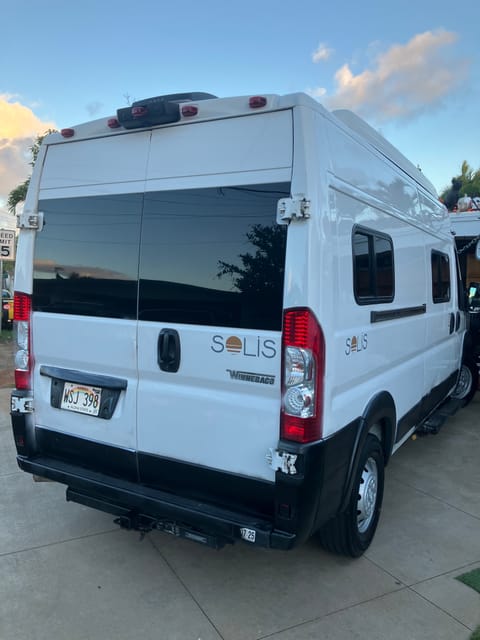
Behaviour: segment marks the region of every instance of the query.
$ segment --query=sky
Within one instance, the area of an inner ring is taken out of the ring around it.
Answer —
[[[425,173],[439,192],[449,186],[452,177],[459,174],[464,159],[475,169],[480,169],[480,1],[466,0],[458,4],[445,0],[340,0],[336,2],[305,0],[284,3],[279,0],[243,0],[239,3],[215,0],[168,2],[161,0],[0,0],[2,32],[0,38],[0,229],[14,226],[13,215],[7,214],[5,205],[9,192],[31,174],[29,148],[36,136],[51,128],[61,128],[112,115],[135,100],[174,92],[205,91],[221,97],[305,91],[329,109],[349,108],[365,119]]]

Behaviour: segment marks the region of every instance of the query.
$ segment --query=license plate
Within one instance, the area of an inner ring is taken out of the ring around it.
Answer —
[[[100,408],[101,397],[102,389],[82,384],[65,382],[60,408],[76,412],[94,416],[98,416]]]
[[[252,529],[248,528],[240,528],[241,537],[246,541],[254,543],[256,539],[256,531]]]

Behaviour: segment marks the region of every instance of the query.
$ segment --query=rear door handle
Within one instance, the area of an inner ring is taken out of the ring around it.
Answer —
[[[180,364],[181,351],[180,344],[180,338],[178,332],[173,329],[162,329],[159,335],[157,349],[157,358],[158,364],[161,370],[167,372],[177,372],[179,368]]]
[[[454,331],[455,327],[455,315],[454,313],[450,313],[450,322],[449,331],[451,335]]]

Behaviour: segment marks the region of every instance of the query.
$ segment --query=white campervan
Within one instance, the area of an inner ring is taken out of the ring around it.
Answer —
[[[12,424],[21,469],[67,485],[67,499],[114,514],[122,526],[144,530],[158,529],[218,547],[238,539],[266,547],[289,549],[317,532],[326,548],[357,557],[368,547],[376,529],[382,500],[384,468],[393,452],[418,429],[435,430],[452,394],[460,401],[470,393],[461,376],[465,323],[448,216],[429,181],[381,136],[348,111],[330,113],[305,94],[225,98],[193,93],[156,97],[119,110],[116,115],[50,134],[42,144],[21,217],[15,278],[16,388],[12,394]]]

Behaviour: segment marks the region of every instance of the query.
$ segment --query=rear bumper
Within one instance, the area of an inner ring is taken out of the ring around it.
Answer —
[[[338,512],[341,507],[351,468],[355,440],[359,425],[356,420],[328,439],[305,445],[280,441],[278,449],[296,456],[296,472],[292,476],[277,470],[274,483],[151,455],[123,449],[35,426],[35,415],[30,391],[13,390],[11,419],[19,466],[23,471],[67,485],[67,499],[104,511],[127,521],[154,521],[154,528],[162,528],[161,523],[172,525],[174,530],[187,528],[194,533],[201,532],[224,543],[240,539],[259,546],[287,550],[302,543]]]
[[[31,459],[21,456],[16,457],[21,469],[32,474],[67,485],[67,499],[119,516],[131,514],[149,519],[185,525],[207,535],[216,537],[226,542],[232,542],[242,539],[241,529],[248,529],[255,532],[255,540],[250,543],[263,547],[286,550],[295,546],[297,536],[293,533],[277,530],[268,520],[250,516],[247,514],[179,496],[77,467],[61,461],[42,457]]]

